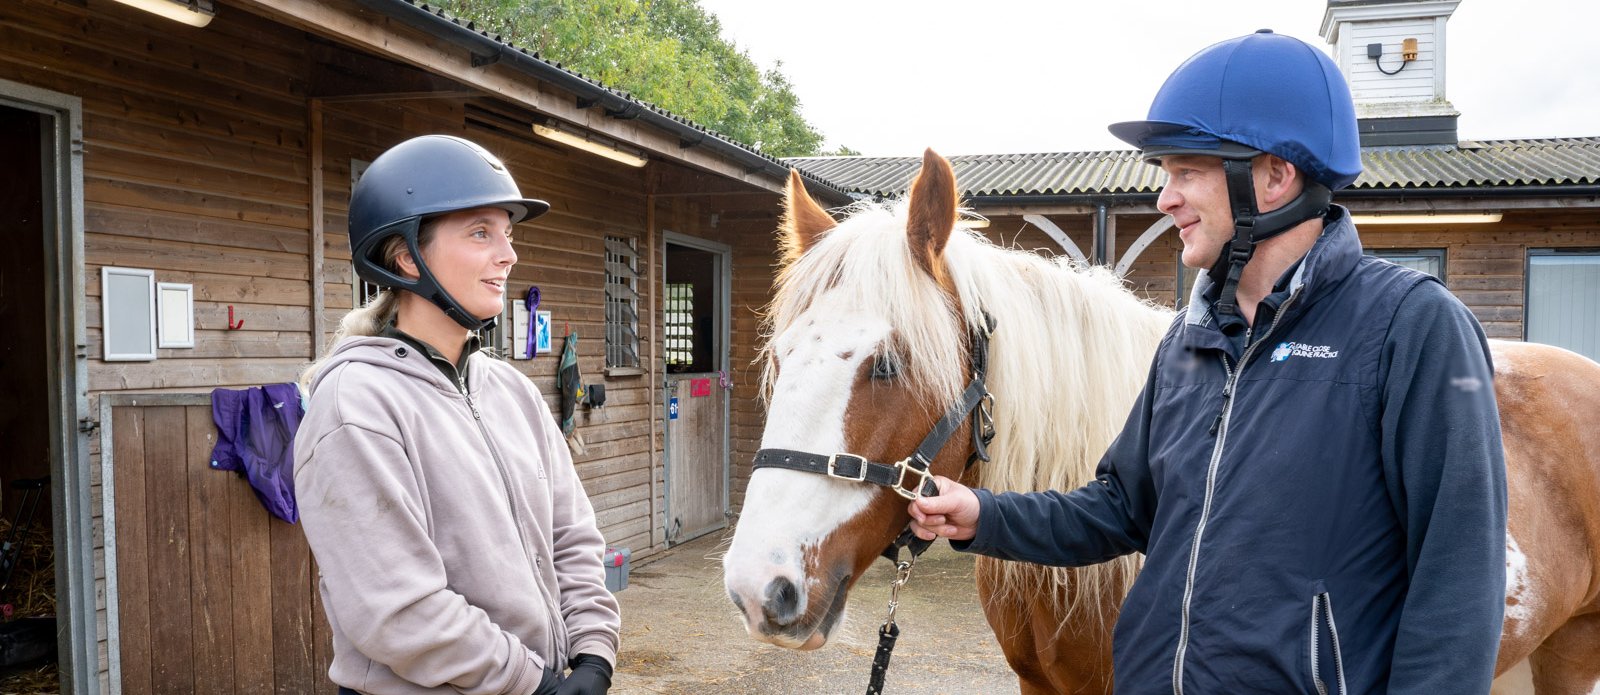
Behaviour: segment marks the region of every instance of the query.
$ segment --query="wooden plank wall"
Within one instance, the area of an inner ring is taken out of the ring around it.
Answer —
[[[580,335],[580,365],[588,383],[606,383],[609,403],[598,411],[580,410],[579,426],[589,448],[574,459],[608,540],[647,558],[660,544],[652,532],[651,510],[661,509],[658,455],[650,451],[653,394],[647,373],[606,377],[604,368],[603,237],[630,237],[646,248],[645,172],[516,133],[466,127],[462,99],[325,104],[323,108],[324,318],[329,334],[312,336],[309,97],[316,50],[305,34],[244,12],[221,13],[205,30],[191,30],[113,3],[25,0],[0,4],[0,77],[83,98],[86,232],[85,265],[91,409],[102,393],[121,391],[203,391],[294,380],[352,304],[353,289],[345,234],[351,158],[367,160],[407,137],[429,132],[465,134],[503,157],[527,194],[550,200],[553,211],[516,229],[519,263],[511,287],[518,295],[536,283],[559,328],[569,326]],[[146,363],[101,362],[99,267],[106,265],[152,268],[158,280],[194,284],[197,348],[159,351],[159,360]],[[705,215],[686,200],[664,206],[659,228],[700,235]],[[555,355],[514,362],[555,407]],[[106,664],[103,519],[95,515],[101,663]],[[98,441],[91,441],[93,506],[100,510]],[[642,282],[641,332],[647,327],[648,290]],[[230,304],[243,330],[225,328]]]
[[[750,475],[750,463],[758,449],[765,422],[765,406],[760,397],[761,365],[757,358],[762,344],[762,312],[769,301],[777,269],[777,240],[779,198],[774,196],[750,202],[745,210],[738,213],[725,213],[727,233],[732,239],[735,273],[731,290],[732,334],[730,361],[733,383],[730,433],[731,467],[729,487],[731,507],[736,511],[741,508]]]
[[[123,406],[112,407],[116,513],[119,521],[116,538],[122,692],[130,693],[289,693],[329,692],[334,688],[326,676],[331,635],[319,602],[313,560],[300,529],[269,516],[242,478],[206,466],[216,439],[209,405]]]
[[[1477,225],[1446,225],[1366,226],[1360,229],[1364,248],[1444,249],[1446,254],[1446,286],[1475,314],[1490,338],[1521,340],[1523,328],[1526,257],[1530,249],[1557,248],[1600,249],[1600,211],[1589,209],[1564,209],[1507,211],[1500,223]],[[1130,289],[1154,302],[1173,307],[1176,300],[1177,259],[1183,245],[1175,233],[1168,231],[1138,257],[1126,278]],[[994,242],[1059,254],[1059,247],[1039,230],[1018,217],[994,217],[986,233]],[[1115,250],[1118,258],[1158,216],[1154,215],[1120,215]],[[1050,216],[1081,248],[1088,249],[1092,242],[1089,216]]]
[[[1472,310],[1490,338],[1521,340],[1523,335],[1526,260],[1528,249],[1559,248],[1600,249],[1600,210],[1565,210],[1505,212],[1500,223],[1476,225],[1367,226],[1361,230],[1364,245],[1370,248],[1445,249],[1445,285]]]
[[[306,214],[308,183],[304,138],[305,46],[302,35],[242,13],[227,13],[204,31],[185,30],[167,20],[114,4],[28,0],[0,4],[0,78],[76,96],[83,103],[86,314],[92,413],[100,393],[119,390],[185,390],[290,380],[310,352]],[[153,268],[159,280],[194,284],[197,348],[160,351],[156,362],[108,364],[101,361],[99,268],[104,265]],[[102,686],[107,662],[104,562],[97,438],[91,438],[91,478]],[[246,319],[243,331],[226,331],[227,306]]]

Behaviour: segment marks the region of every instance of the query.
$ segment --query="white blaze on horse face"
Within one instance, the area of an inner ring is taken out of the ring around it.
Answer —
[[[772,338],[778,366],[761,445],[765,449],[786,449],[826,455],[847,451],[843,422],[860,364],[871,357],[890,332],[888,321],[852,306],[839,292],[824,294],[783,333]],[[753,472],[731,546],[724,559],[726,589],[742,599],[748,618],[759,618],[765,587],[780,576],[796,583],[803,601],[819,578],[804,576],[804,554],[865,508],[878,490],[873,486],[837,480],[812,473],[766,468]]]

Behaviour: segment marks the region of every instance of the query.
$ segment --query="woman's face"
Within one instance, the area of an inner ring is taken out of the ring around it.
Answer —
[[[445,214],[435,219],[434,236],[422,250],[424,260],[441,287],[465,309],[480,320],[498,316],[503,310],[506,287],[510,269],[519,260],[512,244],[512,226],[509,213],[502,208],[484,207]]]

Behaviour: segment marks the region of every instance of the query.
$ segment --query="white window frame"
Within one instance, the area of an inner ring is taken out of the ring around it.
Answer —
[[[176,283],[162,282],[157,284],[157,314],[159,318],[159,328],[158,348],[195,348],[193,285],[189,283]],[[174,322],[184,325],[184,331],[179,335],[174,335],[166,328]]]
[[[1573,248],[1529,248],[1526,253],[1524,261],[1523,305],[1522,320],[1522,340],[1526,341],[1530,339],[1529,335],[1532,301],[1532,280],[1534,261],[1536,257],[1579,256],[1600,258],[1600,248],[1585,247]],[[1585,355],[1593,359],[1600,360],[1600,355]]]
[[[637,239],[633,237],[606,235],[604,239],[605,362],[607,369],[632,370],[641,368],[639,328],[639,295],[638,291],[639,259]],[[622,325],[623,316],[613,313],[618,306],[631,309],[632,316],[626,326]],[[630,279],[613,272],[613,264],[619,264],[633,275]],[[626,333],[632,333],[631,345],[616,345],[617,341]]]
[[[136,269],[106,266],[101,268],[102,344],[102,360],[107,361],[151,361],[157,359],[157,315],[158,309],[154,271],[149,269]],[[142,278],[144,282],[142,292],[148,312],[147,321],[138,322],[148,331],[148,352],[115,351],[113,347],[119,336],[113,332],[113,315],[122,315],[128,310],[111,290],[112,277],[127,277]]]
[[[1366,248],[1362,251],[1368,255],[1387,260],[1391,260],[1424,257],[1436,258],[1439,270],[1437,277],[1442,283],[1447,279],[1448,253],[1446,248],[1438,247],[1424,248],[1412,247],[1410,248]]]

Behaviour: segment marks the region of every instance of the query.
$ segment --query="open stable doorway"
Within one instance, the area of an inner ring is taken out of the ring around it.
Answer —
[[[672,545],[727,527],[729,507],[729,373],[728,366],[730,250],[722,244],[668,233],[665,254],[663,325],[665,389],[666,473],[665,537]]]

